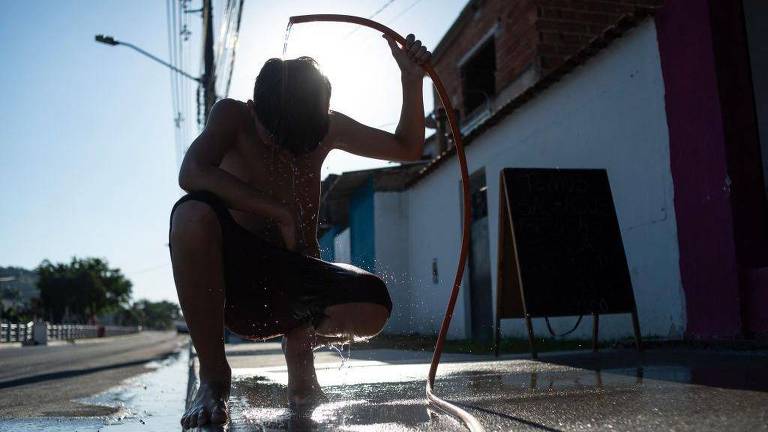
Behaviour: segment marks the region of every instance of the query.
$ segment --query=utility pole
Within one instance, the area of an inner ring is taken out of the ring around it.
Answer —
[[[203,49],[204,71],[201,84],[203,88],[203,114],[206,124],[212,105],[216,102],[215,85],[216,80],[215,73],[214,58],[213,35],[213,13],[212,0],[203,0]]]

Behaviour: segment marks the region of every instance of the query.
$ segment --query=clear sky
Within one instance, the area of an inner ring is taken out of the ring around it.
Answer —
[[[105,257],[112,266],[119,267],[134,284],[134,298],[177,300],[166,245],[170,206],[182,195],[176,181],[178,166],[168,70],[124,47],[111,47],[93,42],[94,34],[104,33],[132,43],[164,59],[169,57],[165,0],[41,1],[5,2],[0,17],[0,52],[3,68],[0,91],[6,102],[0,105],[0,266],[36,267],[43,259],[66,262],[73,256]],[[312,55],[317,58],[333,84],[332,107],[370,125],[393,131],[398,118],[401,99],[398,71],[384,40],[369,30],[331,24],[304,24],[293,28],[286,56]],[[244,101],[250,97],[254,79],[265,59],[281,56],[288,16],[312,13],[342,13],[368,17],[390,1],[386,0],[273,1],[246,0],[230,96]],[[375,18],[403,34],[414,32],[430,49],[441,39],[467,0],[394,0]],[[386,164],[334,151],[327,160],[322,174],[360,169]],[[193,16],[185,66],[192,75],[199,75],[200,18]],[[187,119],[184,143],[194,138],[194,121]],[[429,81],[425,80],[426,112],[432,109]],[[192,0],[191,8],[198,8],[202,0]]]

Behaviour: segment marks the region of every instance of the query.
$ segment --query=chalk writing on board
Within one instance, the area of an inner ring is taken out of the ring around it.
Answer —
[[[508,228],[512,230],[515,247],[521,293],[509,293],[499,299],[524,295],[526,312],[532,317],[578,315],[592,313],[612,313],[631,312],[634,307],[634,299],[621,237],[607,176],[606,170],[558,169],[504,169],[502,173],[503,192],[501,217],[509,217]],[[513,284],[499,284],[499,289],[509,289]]]

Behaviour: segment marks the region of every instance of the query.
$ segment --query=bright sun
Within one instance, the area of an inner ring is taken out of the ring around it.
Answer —
[[[342,112],[367,125],[389,131],[394,131],[399,115],[402,98],[402,90],[399,71],[387,43],[377,32],[354,25],[334,23],[307,23],[293,26],[284,58],[294,58],[304,55],[314,57],[323,72],[330,80],[333,88],[330,106],[332,110]],[[387,161],[381,161],[365,158],[334,150],[326,160],[323,170],[323,176],[331,172],[337,173],[354,169],[362,169],[387,165]]]
[[[357,119],[364,122],[368,119],[381,118],[383,108],[400,103],[401,93],[399,73],[385,40],[374,31],[350,24],[328,23],[309,23],[293,26],[285,55],[286,58],[294,58],[303,55],[309,55],[316,59],[321,69],[331,82],[333,87],[331,109],[354,114]],[[398,113],[394,111],[395,121]],[[386,103],[372,101],[386,101]]]

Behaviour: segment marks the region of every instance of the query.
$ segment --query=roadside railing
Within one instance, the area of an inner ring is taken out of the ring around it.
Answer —
[[[111,336],[117,336],[137,333],[142,331],[142,326],[104,326],[104,336],[108,337]]]
[[[0,342],[4,343],[7,342],[25,342],[32,339],[32,330],[33,322],[25,323],[4,323],[0,324]]]
[[[73,324],[54,324],[39,322],[37,323],[31,322],[25,323],[4,323],[0,324],[0,343],[10,343],[14,342],[29,343],[45,343],[49,340],[71,340],[126,335],[141,332],[142,326],[108,326]],[[33,331],[36,325],[45,327],[44,328]]]
[[[48,339],[59,340],[66,340],[90,338],[98,337],[98,330],[99,326],[93,325],[65,324],[49,324],[47,330]]]

